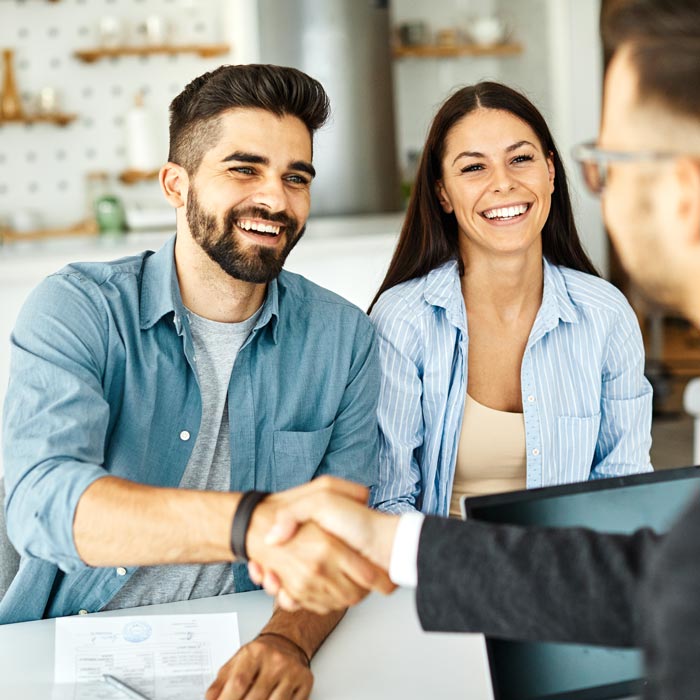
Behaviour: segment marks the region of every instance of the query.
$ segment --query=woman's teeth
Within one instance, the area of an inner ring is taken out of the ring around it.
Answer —
[[[484,211],[483,216],[488,219],[492,219],[507,220],[523,214],[527,211],[529,205],[525,204],[515,206],[496,208]]]

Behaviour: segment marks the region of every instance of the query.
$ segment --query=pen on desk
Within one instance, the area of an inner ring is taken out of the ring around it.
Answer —
[[[107,674],[103,674],[102,678],[105,683],[121,691],[126,696],[135,700],[149,700],[149,698],[126,684],[122,681],[111,675]]]

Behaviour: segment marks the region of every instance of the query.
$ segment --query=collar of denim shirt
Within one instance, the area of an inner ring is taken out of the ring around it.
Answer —
[[[173,236],[156,252],[145,261],[143,269],[143,281],[141,289],[140,304],[141,330],[145,330],[150,328],[166,315],[170,313],[174,314],[176,329],[181,336],[183,329],[182,319],[186,318],[185,309],[181,296],[175,265],[174,249],[176,237]],[[270,323],[272,340],[277,344],[277,324],[279,317],[279,294],[277,278],[268,284],[263,308],[253,330],[257,331]]]

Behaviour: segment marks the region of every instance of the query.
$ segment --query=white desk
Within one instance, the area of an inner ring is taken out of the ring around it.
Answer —
[[[312,664],[315,680],[312,698],[326,700],[432,700],[436,698],[452,700],[489,700],[493,697],[483,636],[422,632],[415,609],[413,591],[400,589],[388,597],[373,594],[349,612],[319,651]],[[4,700],[50,700],[54,659],[54,620],[39,621],[0,626],[0,697]],[[272,601],[263,591],[252,592],[99,614],[112,615],[137,614],[207,613],[219,611],[238,611],[241,643],[251,640],[268,619],[272,608]]]

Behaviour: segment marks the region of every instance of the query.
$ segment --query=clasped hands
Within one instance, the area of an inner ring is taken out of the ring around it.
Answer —
[[[326,475],[296,488],[273,494],[257,506],[253,514],[246,542],[249,559],[249,572],[253,581],[262,585],[269,594],[276,596],[278,605],[288,611],[304,608],[320,615],[356,604],[371,590],[388,594],[396,588],[387,575],[398,517],[371,510],[367,507],[368,491],[364,486]]]

